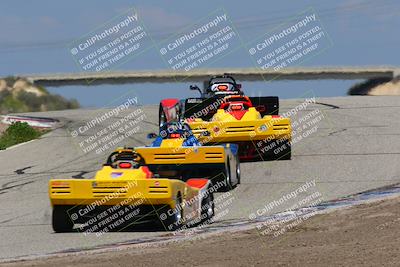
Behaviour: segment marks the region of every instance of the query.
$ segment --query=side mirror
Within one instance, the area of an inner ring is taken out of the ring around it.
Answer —
[[[190,85],[190,90],[196,90],[201,94],[202,94],[201,89],[196,85]]]
[[[236,88],[239,90],[241,90],[242,86],[242,84],[236,84]]]
[[[148,134],[147,135],[147,139],[154,139],[158,136],[157,135],[156,133],[150,133]]]

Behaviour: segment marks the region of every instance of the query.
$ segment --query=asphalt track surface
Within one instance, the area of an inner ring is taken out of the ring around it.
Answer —
[[[319,192],[324,200],[328,200],[371,189],[400,182],[400,119],[400,97],[362,96],[322,98],[291,118],[296,121],[317,109],[323,116],[316,131],[294,144],[292,160],[245,163],[241,164],[242,184],[230,193],[231,202],[226,204],[225,215],[220,217],[214,225],[222,225],[226,222],[245,219],[251,214],[265,205],[281,198],[307,182],[316,181],[316,188],[310,188],[308,192]],[[89,179],[105,160],[108,152],[97,154],[93,151],[86,153],[80,148],[79,143],[138,108],[147,116],[144,121],[139,123],[139,132],[121,141],[120,145],[126,144],[133,146],[149,144],[145,133],[157,131],[157,106],[144,106],[132,108],[94,127],[83,135],[74,138],[69,133],[96,117],[103,114],[108,110],[77,110],[29,114],[33,115],[57,118],[64,122],[63,126],[35,141],[0,152],[0,260],[24,256],[41,255],[60,251],[81,249],[159,235],[165,233],[157,231],[134,231],[109,233],[99,236],[77,233],[55,234],[51,227],[51,211],[47,190],[48,180],[52,178],[70,178],[72,175]],[[281,100],[281,112],[285,112],[302,103],[303,99]],[[265,214],[270,214],[286,209],[296,203],[297,198],[286,201]]]

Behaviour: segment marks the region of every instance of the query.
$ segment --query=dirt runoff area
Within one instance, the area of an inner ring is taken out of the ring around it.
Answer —
[[[268,266],[400,266],[400,197],[339,210],[327,214],[314,216],[291,230],[277,237],[271,236],[262,236],[256,229],[244,232],[211,237],[195,241],[187,241],[161,246],[153,246],[144,248],[134,247],[119,251],[54,258],[6,264],[6,266],[153,266]]]

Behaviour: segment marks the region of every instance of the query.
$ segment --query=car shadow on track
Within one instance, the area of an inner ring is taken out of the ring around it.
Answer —
[[[86,234],[90,233],[95,234],[123,232],[168,232],[168,231],[165,226],[159,223],[155,222],[143,222],[143,223],[124,225],[117,227],[107,227],[101,228],[94,230],[91,229],[83,226],[78,226],[74,228],[71,232],[74,233],[79,233]]]

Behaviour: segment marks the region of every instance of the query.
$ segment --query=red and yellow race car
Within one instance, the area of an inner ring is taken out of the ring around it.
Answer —
[[[49,197],[53,209],[52,218],[52,225],[55,232],[70,232],[75,227],[87,233],[94,232],[106,232],[120,230],[131,225],[152,221],[157,221],[167,230],[177,230],[186,225],[191,225],[201,222],[210,221],[214,214],[213,194],[216,190],[209,179],[198,177],[182,180],[170,169],[164,172],[152,173],[146,165],[145,159],[132,148],[119,148],[108,157],[107,161],[92,179],[50,179],[49,184]]]
[[[268,115],[262,116],[252,104],[248,96],[233,95],[224,97],[223,101],[216,112],[208,122],[200,118],[190,119],[186,119],[194,135],[198,138],[200,142],[207,144],[230,143],[235,143],[239,145],[239,156],[241,160],[247,160],[260,159],[264,160],[271,159],[291,159],[291,128],[290,119],[281,117],[278,115]]]
[[[252,160],[260,160],[282,159],[286,160],[291,158],[291,126],[290,119],[279,116],[279,101],[278,97],[248,97],[244,95],[239,84],[229,75],[224,75],[211,78],[203,93],[198,87],[191,87],[191,89],[199,90],[201,94],[201,98],[191,98],[184,100],[177,100],[171,99],[163,100],[160,104],[160,127],[167,122],[177,120],[183,121],[187,122],[195,135],[202,144],[211,145],[225,143],[234,143],[239,145],[239,156],[241,161]]]

